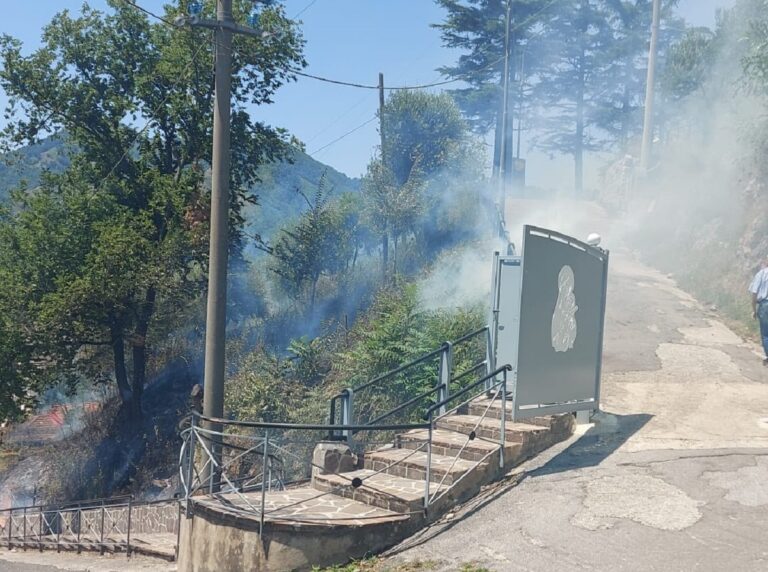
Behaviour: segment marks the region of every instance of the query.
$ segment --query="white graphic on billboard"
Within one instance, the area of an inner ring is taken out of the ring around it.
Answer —
[[[577,334],[577,325],[575,315],[578,309],[574,292],[575,278],[571,266],[566,265],[561,268],[558,277],[558,296],[552,318],[551,327],[552,347],[557,352],[566,352],[573,348]]]

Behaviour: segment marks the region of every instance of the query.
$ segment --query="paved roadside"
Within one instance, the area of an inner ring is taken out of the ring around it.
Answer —
[[[545,452],[449,520],[419,534],[391,552],[392,562],[435,561],[442,570],[456,570],[459,563],[473,561],[492,570],[643,570],[768,571],[768,369],[761,365],[759,347],[736,336],[715,316],[665,276],[634,261],[628,253],[614,252],[612,256],[604,358],[602,415],[594,426],[581,428],[581,434]]]
[[[40,552],[33,550],[22,551],[15,549],[11,551],[0,550],[0,572],[129,572],[137,571],[156,572],[170,572],[176,570],[176,565],[162,560],[135,555],[129,558],[122,554],[100,556],[96,554],[83,553],[79,555],[67,553],[57,553],[53,551],[47,551]]]

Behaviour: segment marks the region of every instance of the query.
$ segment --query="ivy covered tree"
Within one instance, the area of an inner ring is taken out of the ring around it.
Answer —
[[[25,56],[20,42],[6,35],[0,39],[0,84],[10,98],[2,140],[6,149],[35,142],[51,133],[63,132],[70,145],[71,165],[62,175],[45,177],[40,188],[17,194],[0,221],[0,258],[7,279],[0,284],[0,298],[13,302],[8,312],[21,318],[17,324],[3,324],[3,339],[23,341],[18,360],[48,371],[51,380],[81,373],[100,347],[110,348],[113,374],[126,410],[134,417],[141,415],[141,396],[146,379],[147,345],[169,325],[177,309],[202,292],[207,264],[208,189],[205,180],[206,163],[211,157],[213,74],[211,64],[214,46],[209,31],[175,29],[163,23],[153,23],[128,3],[112,0],[106,13],[84,6],[80,15],[60,12],[44,29],[42,47]],[[304,65],[302,37],[278,5],[265,11],[261,24],[272,33],[261,38],[235,37],[233,58],[231,206],[232,248],[237,251],[242,206],[253,199],[246,190],[255,179],[259,164],[285,157],[290,145],[285,132],[251,120],[244,106],[269,103],[278,87],[294,78],[291,70]],[[170,20],[186,9],[186,1],[166,8],[165,18]],[[235,1],[235,17],[243,20],[250,1]],[[21,287],[22,296],[7,292]],[[13,379],[22,379],[25,373],[18,371]]]

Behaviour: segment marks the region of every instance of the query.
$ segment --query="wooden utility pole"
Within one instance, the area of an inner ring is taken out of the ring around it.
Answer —
[[[650,164],[650,159],[652,144],[653,120],[653,115],[656,62],[660,21],[661,0],[653,0],[652,22],[646,85],[644,117],[640,162],[641,172],[644,176],[647,172]]]
[[[380,71],[378,84],[379,98],[379,109],[381,157],[382,168],[385,175],[387,171],[387,165],[385,155],[385,144],[384,113],[385,102],[384,75]],[[389,241],[388,232],[388,228],[385,226],[382,238],[382,280],[386,283],[388,275]]]

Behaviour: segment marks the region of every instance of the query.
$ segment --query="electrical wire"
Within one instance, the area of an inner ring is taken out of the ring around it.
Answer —
[[[312,7],[317,1],[318,0],[311,0],[311,2],[307,5],[304,8],[294,15],[292,19],[295,19]]]
[[[374,115],[363,123],[326,144],[319,148],[309,153],[310,156],[313,156],[334,144],[355,132],[377,119],[377,116]]]
[[[157,14],[141,6],[132,0],[122,0],[122,1],[147,15],[167,24],[175,28],[177,27],[174,23],[164,17]]]

